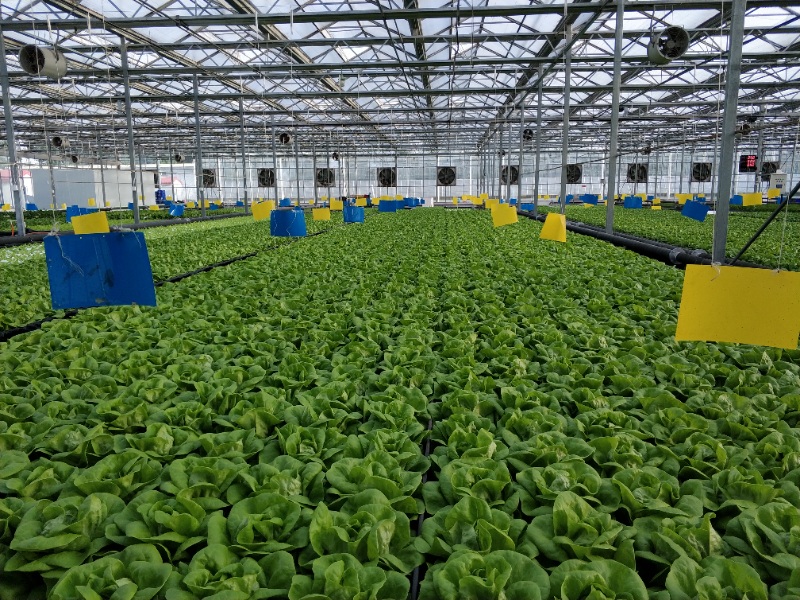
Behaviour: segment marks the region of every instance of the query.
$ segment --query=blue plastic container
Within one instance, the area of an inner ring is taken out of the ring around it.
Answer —
[[[291,207],[292,205],[292,200],[288,198],[284,198],[279,201],[279,207]]]
[[[241,201],[237,201],[235,205],[237,207],[244,207],[244,202]]]
[[[597,195],[591,194],[584,194],[581,196],[581,200],[586,204],[597,205],[599,199]]]
[[[271,211],[270,222],[270,231],[272,236],[279,237],[305,237],[307,233],[305,214],[298,206],[297,209],[278,209]]]
[[[343,209],[343,219],[345,223],[363,223],[365,219],[364,207],[350,206],[344,206]]]
[[[534,204],[532,203],[521,203],[520,206],[520,210],[525,211],[530,211],[532,212],[534,208]]]
[[[511,198],[509,202],[509,204],[513,206],[517,205],[518,202],[516,198]]]
[[[566,202],[569,203],[574,199],[574,195],[572,194],[567,194],[566,198]]]
[[[743,196],[741,195],[733,195],[730,201],[730,205],[739,205],[739,206],[743,205]]]
[[[642,199],[638,196],[627,196],[624,200],[624,205],[623,203],[624,208],[637,209],[643,208]]]
[[[216,204],[212,204],[209,206],[209,210],[218,210],[220,207]]]
[[[392,200],[381,200],[379,204],[379,212],[383,212],[387,213],[392,212],[396,212],[398,209],[398,201]]]

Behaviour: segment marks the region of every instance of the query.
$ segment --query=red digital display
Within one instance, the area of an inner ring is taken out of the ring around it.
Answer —
[[[741,155],[739,162],[739,173],[752,173],[756,172],[757,168],[757,155]]]

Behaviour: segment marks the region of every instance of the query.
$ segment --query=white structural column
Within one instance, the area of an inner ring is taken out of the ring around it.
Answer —
[[[620,160],[619,152],[619,111],[621,84],[621,67],[623,42],[624,0],[617,0],[617,5],[615,29],[615,45],[613,71],[611,121],[611,127],[609,149],[608,190],[606,201],[606,217],[605,230],[608,234],[613,232],[614,212],[614,202],[619,184],[618,178],[619,174],[618,164]]]
[[[729,39],[729,55],[727,69],[727,78],[725,86],[725,103],[719,165],[717,213],[714,220],[714,229],[712,253],[712,261],[716,263],[724,263],[726,252],[730,198],[730,187],[735,139],[741,70],[742,48],[744,33],[744,21],[746,9],[746,0],[733,0]]]
[[[567,170],[569,143],[569,121],[570,103],[571,57],[571,26],[567,26],[566,36],[564,82],[563,120],[562,143],[561,166],[561,181],[560,190],[561,214],[565,214],[566,201],[567,179]]]
[[[196,190],[196,197],[200,204],[202,217],[206,217],[206,211],[203,184],[203,172],[200,125],[199,108],[199,83],[197,73],[193,78],[194,106],[195,128],[195,148]]]
[[[242,157],[243,178],[244,196],[244,213],[249,215],[249,204],[247,162],[246,155],[245,132],[243,102],[242,98],[240,96],[239,101],[240,131],[240,137]]]
[[[127,141],[129,160],[130,175],[132,188],[133,211],[134,223],[138,224],[140,220],[139,210],[138,191],[136,176],[136,161],[132,120],[132,114],[131,99],[128,70],[127,42],[123,36],[120,36],[120,55],[123,78],[125,105],[125,110],[127,129]]]
[[[523,99],[520,105],[520,121],[519,144],[518,178],[517,185],[517,196],[518,208],[522,202],[522,185],[523,169],[524,147],[524,137],[525,115],[525,100]]]
[[[541,166],[542,121],[543,84],[544,65],[539,66],[537,93],[537,118],[535,168],[534,179],[534,209],[533,213],[535,217],[538,212],[539,193]]]
[[[15,207],[16,228],[18,236],[25,235],[24,209],[19,169],[16,158],[15,137],[9,87],[9,80],[6,61],[6,52],[2,29],[0,27],[0,82],[3,99],[4,116],[9,164],[11,175],[11,191]]]

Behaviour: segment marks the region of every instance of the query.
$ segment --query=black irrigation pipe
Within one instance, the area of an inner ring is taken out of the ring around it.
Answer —
[[[573,221],[566,221],[566,227],[568,231],[595,238],[632,251],[649,258],[655,259],[668,265],[683,269],[688,265],[712,265],[711,256],[704,250],[699,249],[689,250],[666,243],[627,234],[609,234],[600,228]],[[519,215],[540,221],[545,221],[546,215],[535,215],[526,211],[519,211]],[[739,265],[753,268],[772,269],[771,267],[754,263],[738,261]],[[732,259],[726,259],[726,264],[731,264]]]
[[[217,215],[202,217],[180,218],[145,221],[138,224],[125,224],[110,226],[110,231],[120,231],[144,229],[154,227],[168,226],[198,222],[224,219],[228,218],[250,216],[243,213],[236,213],[232,214]],[[0,237],[0,247],[21,245],[29,243],[38,243],[43,241],[46,236],[51,235],[51,232],[32,232],[22,236],[12,236]],[[62,231],[58,235],[74,235],[73,231]]]
[[[298,241],[304,238],[292,238],[289,242],[282,244],[277,244],[266,249],[238,256],[205,266],[198,269],[171,277],[154,283],[154,287],[160,287],[168,283],[175,283],[192,276],[257,256],[261,252],[274,250]],[[65,311],[63,315],[53,315],[19,327],[0,331],[0,343],[4,343],[16,336],[38,330],[46,323],[58,319],[68,320],[78,315],[80,311],[86,309],[70,309]],[[332,227],[304,236],[311,237],[323,234],[334,228]]]

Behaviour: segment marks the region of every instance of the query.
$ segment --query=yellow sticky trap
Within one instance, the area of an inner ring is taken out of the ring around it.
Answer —
[[[313,221],[330,221],[331,217],[330,210],[329,208],[313,208],[312,211]]]
[[[10,211],[11,209],[11,205],[9,204],[3,204],[2,206],[2,210],[5,211]]]
[[[653,205],[660,205],[661,203],[661,199],[657,198],[654,198],[652,202]]]
[[[191,201],[186,204],[187,209],[188,208],[196,208],[197,204],[194,202]]]
[[[452,203],[455,205],[457,205],[459,201],[458,198],[459,197],[453,196],[452,199]]]
[[[759,205],[763,204],[762,196],[761,192],[756,192],[754,193],[748,193],[742,194],[743,206],[750,206]]]
[[[561,242],[566,242],[566,216],[558,213],[548,213],[540,234],[540,239]]]
[[[75,234],[85,234],[108,233],[110,232],[106,214],[105,212],[97,212],[81,216],[74,216],[71,220]]]
[[[490,210],[492,210],[497,206],[499,205],[499,201],[496,199],[487,199],[485,203],[486,207]]]
[[[721,267],[698,265],[687,265],[675,337],[676,341],[704,341],[742,343],[791,349],[797,348],[800,331],[800,273],[795,272],[727,266]],[[769,306],[769,311],[759,308]]]
[[[173,197],[172,199],[172,196],[167,196],[166,199],[168,201],[172,201]]]
[[[67,207],[66,203],[62,203],[61,207],[64,211]]]
[[[499,227],[519,222],[515,206],[505,205],[498,205],[491,211],[494,228]]]
[[[343,203],[341,200],[331,199],[330,202],[330,210],[335,211],[343,211]]]
[[[692,194],[684,193],[675,194],[679,204],[683,205],[687,201],[692,199]]]
[[[651,207],[651,210],[658,210],[658,211],[662,210],[662,207],[660,206],[655,205]]]
[[[96,206],[96,202],[95,198],[89,198],[88,201],[88,206],[90,207],[94,207]]]
[[[372,201],[373,206],[379,206],[380,202],[380,198],[373,198]]]
[[[266,202],[257,204],[252,207],[252,213],[255,221],[259,221],[269,219],[272,209],[271,202]]]
[[[398,194],[399,195],[396,195],[394,199],[397,200],[403,200],[403,196]]]
[[[778,198],[781,194],[781,189],[775,188],[769,188],[767,191],[767,198],[771,200],[772,199]]]
[[[160,207],[156,205],[150,205],[147,210],[156,211],[160,210]]]
[[[365,198],[360,198],[356,199],[355,204],[358,207],[365,207],[367,206],[367,202]]]

